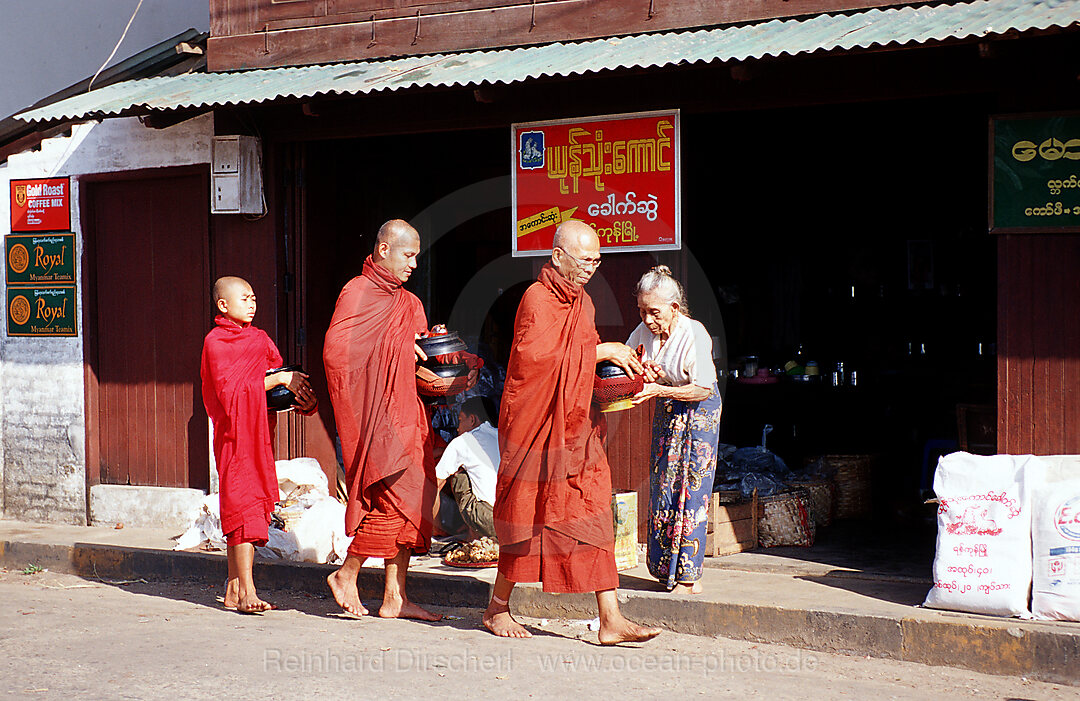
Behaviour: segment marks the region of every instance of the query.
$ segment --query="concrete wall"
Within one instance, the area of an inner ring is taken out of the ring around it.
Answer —
[[[147,129],[132,117],[74,126],[71,136],[46,140],[40,150],[14,155],[0,169],[0,231],[10,231],[10,179],[72,176],[72,225],[78,257],[77,278],[80,336],[72,338],[28,338],[7,336],[6,313],[0,343],[0,517],[85,525],[88,512],[85,455],[85,398],[83,366],[82,291],[84,240],[79,207],[80,175],[160,167],[209,163],[213,116],[205,115],[164,130]]]

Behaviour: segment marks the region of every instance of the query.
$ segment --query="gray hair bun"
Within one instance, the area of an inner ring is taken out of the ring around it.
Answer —
[[[648,270],[641,278],[635,287],[635,296],[639,297],[643,294],[654,293],[658,294],[663,302],[679,304],[679,311],[689,317],[689,310],[684,289],[680,283],[674,277],[670,268],[665,265],[657,265]]]

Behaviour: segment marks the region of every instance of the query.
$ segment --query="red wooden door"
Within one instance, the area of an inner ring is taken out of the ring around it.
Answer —
[[[85,183],[84,204],[87,235],[87,373],[88,465],[91,481],[113,484],[208,488],[209,479],[207,419],[200,396],[200,356],[202,339],[210,325],[208,265],[208,186],[206,174],[187,170],[180,174],[162,176],[158,171],[145,177]]]

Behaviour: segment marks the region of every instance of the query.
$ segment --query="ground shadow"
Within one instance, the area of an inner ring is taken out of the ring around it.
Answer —
[[[783,546],[757,549],[731,556],[706,559],[706,566],[724,569],[760,569],[764,571],[779,571],[796,568],[799,562],[822,566],[809,568],[815,576],[820,569],[843,571],[867,577],[877,577],[930,584],[932,580],[932,564],[934,556],[936,531],[923,526],[850,520],[837,522],[818,530],[814,545],[807,547]]]
[[[922,603],[931,585],[909,581],[901,581],[885,577],[873,577],[855,576],[843,571],[835,571],[824,575],[801,575],[794,578],[850,592],[878,600],[905,605],[916,606]]]

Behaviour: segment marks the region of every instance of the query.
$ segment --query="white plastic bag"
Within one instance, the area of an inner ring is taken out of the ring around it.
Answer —
[[[928,607],[994,615],[1029,617],[1028,601],[1032,578],[1032,566],[1030,500],[1024,478],[1026,472],[1036,473],[1044,467],[1034,456],[978,456],[965,453],[954,453],[940,458],[934,480],[934,489],[939,501],[937,544],[933,568],[934,583],[923,605]]]
[[[278,460],[275,464],[280,495],[279,499],[284,499],[294,492],[299,491],[297,487],[309,487],[320,496],[329,496],[327,478],[316,458],[302,457],[288,460]]]
[[[199,546],[207,541],[209,549],[222,550],[226,549],[226,542],[222,530],[219,506],[219,496],[216,492],[206,496],[194,516],[192,525],[180,537],[174,547],[175,550],[184,550]]]
[[[1032,612],[1036,617],[1046,619],[1080,621],[1080,456],[1053,456],[1042,459],[1048,464],[1046,478],[1042,480],[1034,479],[1030,485],[1032,500],[1033,582],[1032,597]]]
[[[344,538],[345,507],[335,499],[328,497],[323,497],[310,506],[289,530],[296,540],[298,550],[296,559],[309,562],[328,563],[335,561],[335,555],[345,555],[336,551],[342,544],[337,534]]]

